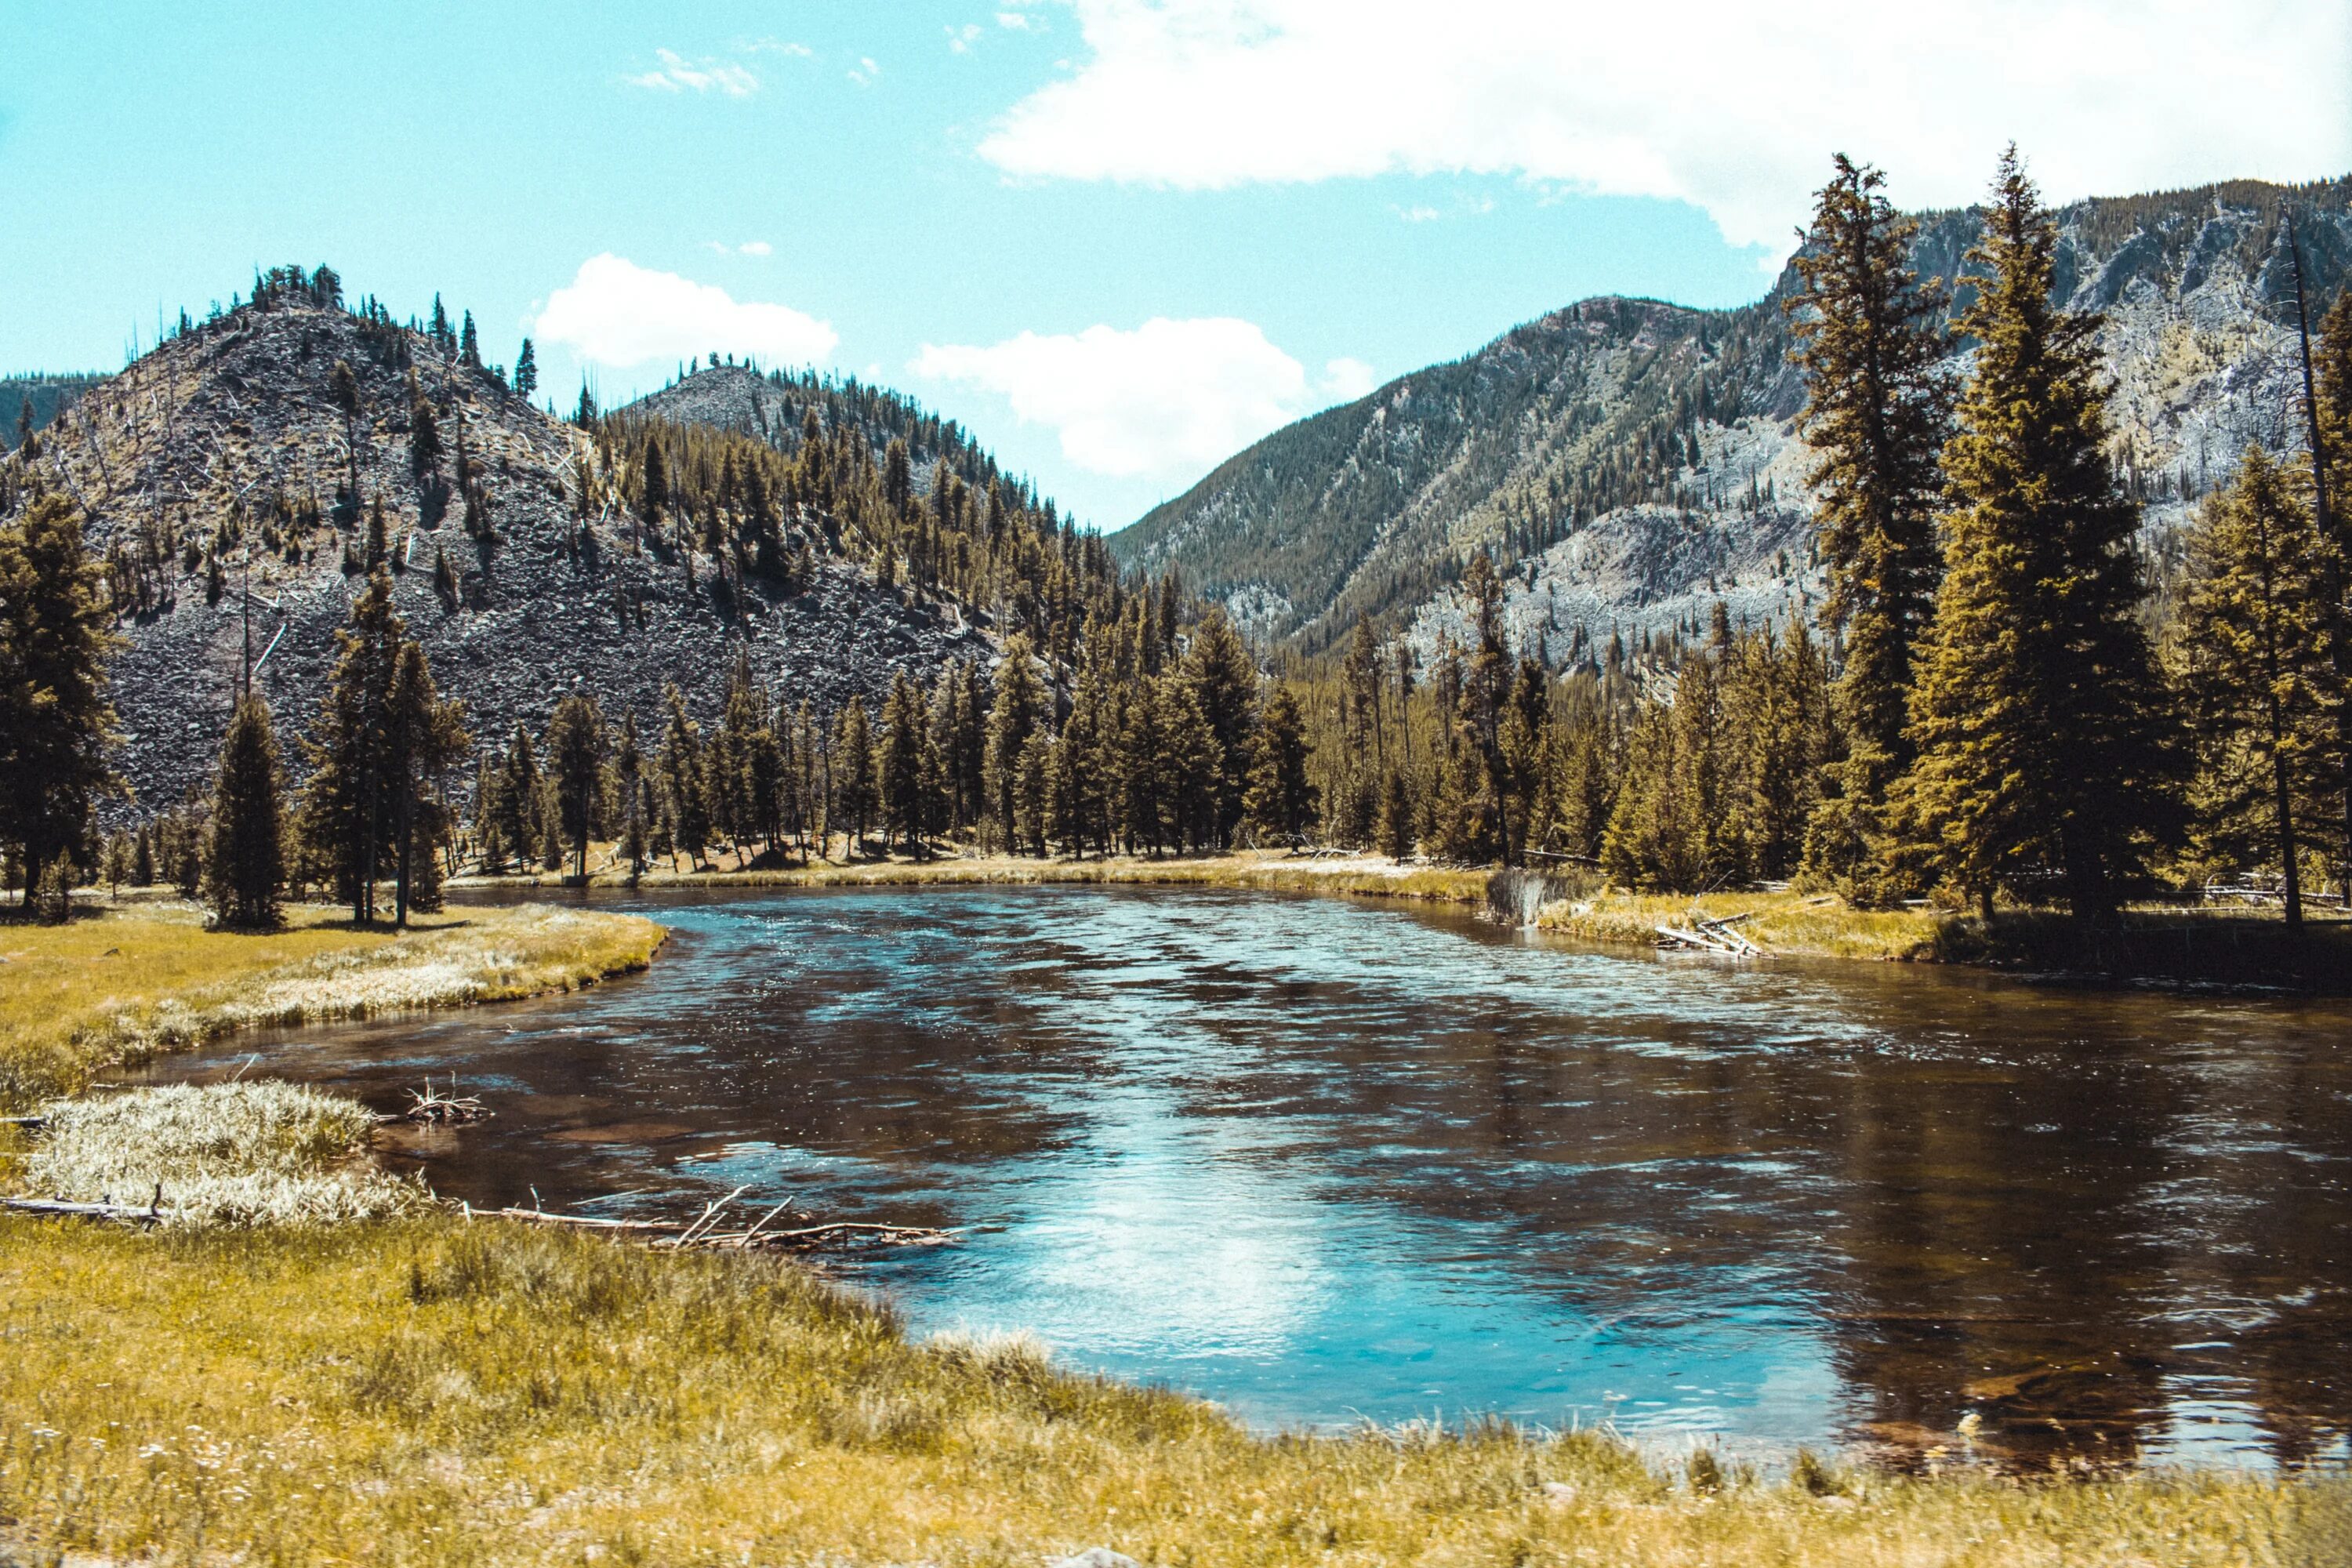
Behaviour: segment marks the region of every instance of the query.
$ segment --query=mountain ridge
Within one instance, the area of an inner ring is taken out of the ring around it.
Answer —
[[[1794,276],[1787,268],[1760,300],[1718,310],[1615,295],[1580,301],[1517,326],[1460,358],[1396,377],[1359,402],[1318,413],[1263,438],[1109,540],[1123,562],[1154,571],[1173,566],[1262,637],[1312,653],[1331,646],[1359,614],[1431,640],[1459,620],[1447,603],[1452,580],[1471,549],[1494,551],[1518,583],[1508,615],[1520,638],[1555,659],[1620,630],[1642,635],[1685,627],[1707,610],[1727,575],[1745,584],[1734,607],[1753,618],[1805,611],[1820,594],[1815,563],[1782,557],[1809,538],[1804,450],[1789,427],[1804,397],[1782,309]],[[2315,313],[2352,272],[2352,177],[2289,187],[2241,180],[2182,191],[2077,202],[2057,209],[2063,300],[2111,313],[2101,341],[2116,382],[2117,464],[2149,507],[2150,541],[2160,546],[2196,496],[2221,478],[2245,437],[2284,449],[2297,438],[2269,409],[2290,391],[2283,352],[2294,293],[2281,238],[2283,204],[2296,201]],[[1958,283],[1953,311],[1967,300],[1965,254],[1981,220],[1978,208],[1916,214],[1915,266]]]

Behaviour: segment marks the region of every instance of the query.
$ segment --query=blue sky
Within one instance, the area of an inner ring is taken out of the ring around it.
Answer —
[[[547,388],[566,403],[586,374],[609,401],[661,383],[681,356],[711,349],[815,363],[900,387],[957,418],[1088,521],[1116,528],[1264,431],[1586,295],[1620,290],[1720,306],[1759,293],[1834,148],[1886,163],[1899,201],[1940,205],[1971,197],[2004,139],[2018,136],[2055,198],[2246,174],[2306,179],[2352,167],[2352,24],[2339,0],[2217,6],[2167,1],[1948,5],[1914,26],[1844,0],[1762,8],[1671,0],[1633,8],[1508,0],[992,0],[982,5],[784,0],[692,5],[13,4],[0,21],[0,369],[114,367],[166,317],[246,287],[257,264],[327,261],[403,315],[443,298],[475,313],[494,360],[536,335]]]

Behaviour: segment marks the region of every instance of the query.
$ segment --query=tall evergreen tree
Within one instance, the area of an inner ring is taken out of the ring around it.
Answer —
[[[413,910],[438,908],[438,851],[448,832],[449,816],[440,797],[439,776],[460,758],[471,742],[463,726],[463,703],[439,699],[422,646],[411,638],[401,641],[384,699],[380,731],[382,756],[378,779],[386,795],[381,815],[391,829],[395,925],[404,927]]]
[[[572,847],[575,876],[584,881],[587,874],[587,846],[599,828],[604,763],[609,744],[602,714],[593,697],[576,689],[558,702],[550,721],[547,737],[549,770],[557,797],[563,834]]]
[[[1787,301],[1809,395],[1799,426],[1816,453],[1817,535],[1830,573],[1822,620],[1841,633],[1845,654],[1834,694],[1849,748],[1815,840],[1814,862],[1851,895],[1871,901],[1894,889],[1885,881],[1883,807],[1888,789],[1912,760],[1907,729],[1918,642],[1928,623],[1938,571],[1933,514],[1943,487],[1937,458],[1949,431],[1950,403],[1938,323],[1949,299],[1939,282],[1923,284],[1906,263],[1916,224],[1895,212],[1883,194],[1884,174],[1838,154],[1832,179],[1822,188],[1805,245],[1791,261],[1805,286]]]
[[[278,759],[268,705],[257,693],[249,692],[238,700],[224,740],[214,788],[205,879],[217,921],[225,927],[242,930],[271,930],[278,924],[285,876]]]
[[[924,702],[903,668],[896,672],[883,718],[885,732],[880,766],[880,787],[886,842],[894,835],[912,852],[922,853],[925,836],[934,818],[930,797],[935,787],[936,751],[929,737],[928,714]]]
[[[1222,606],[1212,606],[1195,627],[1183,661],[1184,673],[1215,743],[1210,768],[1210,816],[1215,843],[1227,844],[1242,820],[1254,752],[1253,731],[1256,723],[1257,669],[1244,641]]]
[[[1276,838],[1293,843],[1306,835],[1316,820],[1317,794],[1308,778],[1309,752],[1300,705],[1287,683],[1276,682],[1265,702],[1255,736],[1246,798],[1248,816]]]
[[[2293,476],[2256,446],[2249,446],[2232,485],[2209,499],[2189,537],[2189,583],[2168,650],[2187,706],[2197,762],[2191,795],[2196,813],[2193,843],[2210,871],[2273,864],[2280,869],[2287,922],[2299,927],[2303,912],[2301,860],[2333,835],[2330,754],[2345,695],[2333,672],[2333,614],[2325,591],[2328,547]]]
[[[2058,233],[2012,148],[2002,158],[1982,241],[1970,254],[1989,269],[1962,321],[1980,346],[1945,460],[1956,507],[1945,519],[1946,573],[1919,668],[1911,735],[1918,755],[1906,786],[1917,845],[1931,865],[1989,908],[1997,883],[2034,889],[2039,877],[2056,876],[2077,919],[2106,918],[2168,816],[2165,704],[2147,636],[2136,614],[2144,592],[2131,547],[2137,509],[2119,492],[2105,456],[2105,395],[2095,338],[2098,317],[2066,313],[2052,303]]]
[[[841,819],[852,836],[852,853],[863,848],[879,802],[879,789],[870,723],[863,695],[854,693],[837,721],[834,742],[836,794]]]
[[[988,811],[996,841],[1009,847],[1013,844],[1020,752],[1042,720],[1044,694],[1033,668],[1034,648],[1027,637],[1017,635],[1008,640],[996,672],[995,697],[986,725],[984,764]]]
[[[116,729],[108,692],[107,661],[115,644],[105,608],[103,567],[84,550],[79,519],[68,501],[50,494],[35,498],[21,521],[0,529],[0,841],[18,846],[26,904],[31,905],[47,867],[80,853],[96,799],[120,787],[105,756]]]
[[[514,368],[512,385],[517,395],[527,401],[534,395],[538,386],[538,371],[534,345],[531,339],[525,337],[521,342]]]
[[[664,742],[658,761],[665,814],[670,828],[673,851],[683,849],[698,868],[709,842],[709,819],[703,784],[702,748],[698,726],[688,717],[683,694],[673,682],[664,690],[667,717]]]

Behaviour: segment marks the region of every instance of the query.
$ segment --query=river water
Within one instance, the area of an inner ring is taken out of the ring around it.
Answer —
[[[1913,967],[1753,965],[1575,949],[1445,915],[1336,900],[1188,890],[1029,888],[598,898],[657,915],[677,933],[651,973],[562,999],[295,1034],[263,1047],[268,1071],[344,1089],[389,1111],[429,1072],[486,1100],[496,1120],[466,1129],[401,1132],[398,1154],[451,1198],[668,1215],[742,1184],[814,1214],[962,1226],[961,1246],[875,1256],[844,1270],[897,1301],[918,1330],[1034,1331],[1068,1363],[1200,1392],[1264,1426],[1498,1414],[1554,1427],[1606,1421],[1634,1436],[1777,1454],[1804,1444],[2037,1467],[2056,1459],[2290,1463],[2352,1458],[2352,1011],[2273,1000],[2064,989]],[[245,1052],[164,1063],[163,1075],[202,1080],[232,1071]]]

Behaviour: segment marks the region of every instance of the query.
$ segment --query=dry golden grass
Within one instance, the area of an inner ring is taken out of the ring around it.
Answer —
[[[366,1156],[377,1117],[353,1100],[278,1081],[234,1081],[206,1086],[173,1085],[53,1104],[23,1159],[22,1186],[33,1195],[77,1201],[146,1204],[174,1226],[320,1225],[421,1213],[433,1200],[419,1181],[394,1179]]]
[[[1539,929],[1591,942],[1653,947],[1660,924],[1688,928],[1695,908],[1712,920],[1751,914],[1738,928],[1748,939],[1773,952],[1854,959],[1934,962],[1948,960],[1951,933],[1962,921],[1931,910],[1859,910],[1832,898],[1788,893],[1690,895],[1638,895],[1612,892],[1546,909],[1538,921]]]
[[[571,988],[615,973],[644,967],[663,939],[662,927],[636,917],[529,906],[423,916],[408,932],[355,928],[335,910],[304,906],[290,911],[286,930],[259,935],[211,931],[194,905],[150,902],[84,916],[63,927],[0,923],[0,1108],[23,1107],[78,1092],[105,1067],[202,1043],[244,1028],[288,1026],[516,997]]]
[[[1904,1568],[2339,1563],[2352,1524],[2345,1481],[2214,1473],[2019,1485],[1979,1475],[1923,1479],[1852,1473],[1802,1484],[1708,1476],[1588,1434],[1546,1442],[1500,1428],[1267,1439],[1190,1400],[1056,1372],[1023,1344],[908,1343],[891,1319],[788,1264],[739,1256],[654,1254],[606,1241],[448,1218],[297,1231],[157,1233],[14,1218],[0,1232],[0,1558],[66,1550],[158,1563],[1022,1564],[1099,1543],[1159,1564],[1692,1565]]]

